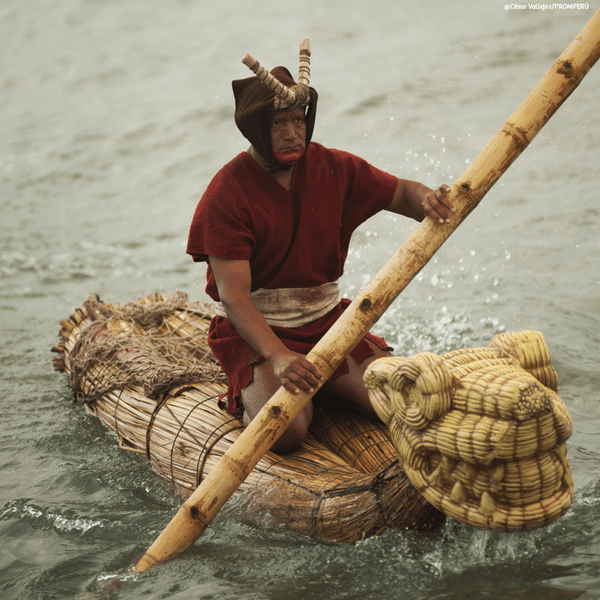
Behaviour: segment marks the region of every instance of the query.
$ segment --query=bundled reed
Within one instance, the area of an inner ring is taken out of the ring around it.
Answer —
[[[243,427],[241,420],[219,408],[218,398],[226,391],[226,381],[205,342],[212,311],[209,306],[189,301],[186,294],[176,293],[170,296],[152,295],[123,305],[102,303],[97,297],[89,297],[79,309],[61,324],[61,342],[56,348],[55,368],[68,374],[74,396],[116,433],[120,448],[145,456],[159,475],[170,483],[182,498],[187,498],[236,440]],[[387,428],[381,423],[336,409],[333,399],[321,398],[310,434],[300,450],[283,456],[268,452],[237,491],[246,498],[245,507],[248,515],[259,513],[303,533],[330,540],[351,543],[367,536],[380,534],[388,528],[435,529],[445,518],[416,491],[401,468]]]
[[[573,501],[573,483],[565,442],[572,432],[572,421],[567,409],[559,397],[556,372],[550,363],[550,355],[542,334],[534,331],[500,334],[491,341],[490,347],[453,351],[441,357],[427,352],[407,359],[397,357],[375,361],[364,378],[373,404],[383,421],[389,425],[401,463],[412,483],[434,506],[457,520],[475,527],[508,530],[524,530],[550,523],[565,513]]]

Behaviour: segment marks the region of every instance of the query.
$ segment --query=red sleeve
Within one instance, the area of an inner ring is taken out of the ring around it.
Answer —
[[[360,225],[379,212],[387,208],[391,203],[398,184],[398,178],[371,165],[359,157],[352,155],[348,155],[347,160],[349,161],[348,186],[344,210],[344,224],[341,238],[349,235]]]
[[[248,208],[246,198],[235,176],[234,167],[239,159],[236,159],[220,170],[210,183],[197,206],[191,223],[186,252],[197,262],[206,261],[209,255],[230,259],[250,260],[256,242],[255,237],[249,226],[251,220],[248,216]]]
[[[398,178],[373,166],[360,157],[344,151],[324,148],[318,144],[314,144],[315,150],[312,166],[324,175],[319,183],[319,187],[325,187],[323,181],[331,185],[340,187],[339,194],[343,199],[343,208],[340,235],[344,254],[351,235],[356,228],[380,211],[386,209],[391,203],[398,184]]]

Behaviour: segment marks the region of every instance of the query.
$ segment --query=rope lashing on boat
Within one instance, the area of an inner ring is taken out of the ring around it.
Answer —
[[[454,351],[442,356],[424,353],[409,358],[391,357],[375,361],[364,376],[372,404],[382,420],[388,425],[402,465],[414,486],[434,506],[457,520],[479,528],[510,530],[528,529],[549,523],[565,513],[573,499],[573,481],[566,451],[566,441],[572,432],[572,420],[565,405],[558,395],[557,375],[550,363],[550,355],[542,334],[534,331],[504,333],[495,337],[488,348],[475,348]]]
[[[71,359],[69,383],[77,397],[84,397],[87,404],[110,391],[126,386],[138,385],[142,387],[146,396],[158,400],[172,388],[199,380],[226,382],[225,377],[216,361],[211,355],[202,332],[186,327],[186,314],[190,312],[189,308],[202,311],[200,303],[191,303],[187,294],[178,292],[160,299],[146,297],[147,303],[129,302],[122,305],[108,305],[101,302],[97,296],[90,297],[83,303],[82,312],[87,319],[85,327],[70,353]],[[112,361],[119,364],[121,377],[117,385],[111,370],[106,368]],[[174,328],[165,324],[167,316],[172,321],[174,311],[180,315],[180,326]],[[86,389],[81,386],[84,375],[88,381]],[[90,378],[94,383],[90,390]]]
[[[162,408],[168,399],[166,396],[157,401],[156,405],[150,416],[146,430],[145,440],[146,458],[151,460],[150,444],[150,440],[153,427],[155,421],[159,412]]]
[[[173,437],[171,446],[169,463],[170,467],[171,482],[176,486],[177,482],[174,473],[174,467],[175,463],[174,458],[174,453],[177,447],[180,454],[186,454],[182,451],[185,446],[181,441],[179,446],[176,446],[181,433],[184,429],[193,439],[195,437],[191,429],[192,428],[184,428],[189,418],[201,402],[200,402],[193,405],[185,417],[179,424],[180,425],[178,430]],[[177,422],[176,416],[171,413],[175,420]]]
[[[124,442],[123,444],[124,437],[119,430],[118,419],[119,405],[125,388],[123,386],[119,391],[117,395],[117,400],[115,406],[113,417],[115,425],[115,433],[119,442],[119,448],[124,448]]]
[[[330,513],[330,526],[333,519],[346,521],[350,518],[348,509],[353,506],[353,513],[352,520],[360,524],[361,531],[369,532],[369,521],[373,523],[372,514],[366,513],[362,510],[360,497],[364,498],[365,493],[370,494],[373,500],[373,511],[380,515],[381,519],[375,521],[380,528],[382,522],[389,526],[395,522],[394,515],[390,513],[391,506],[396,511],[401,511],[403,515],[403,529],[415,527],[421,530],[434,529],[438,526],[439,521],[433,518],[430,523],[426,522],[419,518],[413,510],[415,506],[426,506],[427,502],[404,477],[399,476],[403,471],[398,459],[383,469],[375,478],[369,478],[365,476],[366,483],[350,485],[345,481],[344,474],[340,474],[340,482],[317,493],[312,492],[316,499],[311,511],[310,516],[314,533],[318,532],[319,524],[327,510],[325,506],[330,501],[340,498],[356,496],[358,500],[354,503],[347,502],[346,510],[342,513],[338,511]],[[382,493],[385,489],[395,498],[395,502],[387,502],[389,510],[385,511]],[[338,526],[339,534],[338,539],[343,539],[344,533],[344,524],[340,522]]]
[[[196,487],[199,486],[202,481],[208,458],[211,453],[218,443],[227,435],[236,430],[242,431],[244,427],[243,423],[238,419],[232,418],[231,420],[224,423],[215,428],[212,433],[202,445],[202,449],[198,458],[197,465]],[[219,429],[225,429],[217,435],[216,434]],[[212,400],[216,399],[216,396],[210,399]],[[210,445],[207,441],[211,440]]]

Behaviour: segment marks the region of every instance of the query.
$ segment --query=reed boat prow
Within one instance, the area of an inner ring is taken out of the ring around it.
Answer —
[[[565,513],[572,499],[572,480],[564,447],[565,429],[559,442],[546,441],[542,475],[558,481],[558,490],[538,489],[536,498],[521,494],[515,501],[522,507],[536,502],[547,509],[531,510],[531,518],[516,521],[472,518],[481,511],[481,484],[502,488],[502,479],[477,484],[480,471],[460,466],[460,457],[453,460],[455,482],[438,467],[450,459],[429,454],[424,458],[398,439],[419,437],[401,424],[402,418],[380,396],[387,382],[372,392],[380,397],[378,410],[388,425],[339,408],[334,399],[325,397],[315,400],[315,416],[308,436],[299,450],[282,456],[268,451],[236,492],[246,496],[245,508],[265,514],[299,532],[327,540],[352,543],[368,536],[381,534],[389,528],[437,530],[448,515],[477,527],[524,529],[545,524]],[[121,305],[104,303],[92,295],[62,325],[54,369],[67,373],[75,399],[83,401],[86,408],[115,432],[120,448],[146,456],[159,476],[167,480],[184,500],[190,495],[239,436],[244,427],[239,416],[226,413],[217,400],[226,392],[226,381],[205,340],[213,313],[210,305],[190,301],[186,293],[177,292],[168,296],[152,295]],[[463,512],[455,507],[460,499],[453,489],[462,487],[477,495],[475,506],[465,494]],[[384,381],[386,365],[379,365],[375,372],[379,382]],[[465,369],[462,356],[453,356],[458,369]],[[415,410],[410,409],[408,423],[413,427]],[[502,502],[496,502],[498,516],[505,508]],[[464,479],[471,475],[474,487]],[[443,495],[454,498],[454,505]],[[436,477],[441,487],[433,485]]]

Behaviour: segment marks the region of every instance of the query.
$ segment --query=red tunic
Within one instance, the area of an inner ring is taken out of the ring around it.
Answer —
[[[337,281],[342,274],[352,233],[359,225],[390,204],[397,186],[397,179],[349,153],[327,149],[313,141],[294,170],[291,191],[286,190],[244,151],[217,173],[198,204],[191,226],[187,250],[195,261],[206,261],[208,256],[249,261],[252,275],[251,290],[318,286],[324,283]],[[239,393],[252,379],[252,365],[265,360],[238,334],[228,318],[215,317],[210,326],[208,343],[229,379],[229,412],[239,409]],[[343,300],[330,313],[304,326],[292,329],[273,326],[273,330],[286,346],[296,352],[306,355],[348,306],[350,300]],[[364,339],[352,351],[351,356],[358,364],[373,353]],[[213,273],[208,266],[206,293],[217,302],[219,297]],[[383,340],[368,333],[368,338],[383,348],[387,347]],[[345,360],[332,377],[346,373],[348,368]]]

